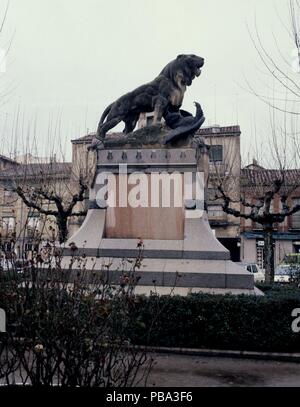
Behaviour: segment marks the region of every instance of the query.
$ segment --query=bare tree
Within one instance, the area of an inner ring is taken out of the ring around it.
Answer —
[[[55,156],[46,162],[40,162],[38,157],[36,162],[24,163],[16,163],[10,168],[1,172],[0,177],[0,181],[4,189],[13,193],[11,202],[19,197],[29,212],[34,213],[41,217],[46,217],[58,230],[58,238],[60,243],[64,242],[68,239],[69,220],[76,219],[85,216],[87,211],[83,202],[87,199],[88,186],[90,182],[90,174],[88,168],[77,170],[72,163],[64,162],[57,162]],[[25,231],[22,224],[20,225],[23,231],[25,236]],[[26,213],[24,213],[23,220],[26,219]]]
[[[59,232],[58,236],[60,244],[65,242],[68,236],[68,222],[70,218],[86,216],[86,209],[76,209],[77,204],[83,202],[86,198],[86,193],[88,189],[87,181],[80,177],[77,181],[72,180],[71,173],[68,179],[63,180],[51,179],[51,173],[40,173],[34,177],[34,182],[28,178],[26,172],[28,168],[23,167],[25,172],[24,177],[21,181],[16,178],[13,184],[13,190],[22,200],[27,207],[35,210],[40,214],[54,218]],[[68,183],[72,181],[73,186],[71,188]],[[55,166],[55,162],[50,165]]]
[[[293,193],[300,187],[299,182],[300,170],[268,170],[256,165],[255,166],[242,169],[240,179],[234,178],[230,169],[221,172],[217,169],[210,178],[210,182],[214,187],[215,194],[214,199],[221,204],[224,212],[235,217],[247,220],[251,220],[253,223],[261,225],[264,241],[266,282],[270,283],[274,281],[274,233],[278,224],[283,223],[286,219],[300,210],[300,204],[295,204],[292,199]],[[236,183],[240,183],[240,188],[236,188]],[[277,199],[278,204],[275,203]]]

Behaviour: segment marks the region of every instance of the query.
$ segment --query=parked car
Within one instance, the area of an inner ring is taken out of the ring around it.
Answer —
[[[243,266],[245,270],[253,274],[254,276],[254,281],[257,282],[264,282],[265,280],[265,275],[263,271],[259,268],[257,264],[253,263],[238,263]]]
[[[275,271],[274,282],[278,283],[282,283],[285,284],[293,282],[298,278],[300,277],[300,265],[298,264],[286,264],[284,263],[276,267]]]

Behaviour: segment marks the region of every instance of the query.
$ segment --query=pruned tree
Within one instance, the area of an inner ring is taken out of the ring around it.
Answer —
[[[68,235],[68,222],[71,217],[81,217],[86,215],[87,211],[84,209],[80,210],[76,210],[76,205],[86,199],[87,184],[80,178],[78,181],[78,190],[72,194],[71,193],[69,198],[57,192],[55,187],[46,189],[39,185],[33,186],[22,186],[17,184],[14,188],[14,190],[28,208],[32,208],[42,215],[54,217],[59,233],[58,235],[60,243],[64,243],[67,239]]]
[[[284,222],[287,218],[300,211],[300,204],[295,204],[292,199],[292,195],[300,186],[299,182],[300,170],[267,170],[256,165],[251,168],[250,167],[242,169],[240,180],[234,180],[230,171],[221,173],[216,171],[214,177],[210,177],[215,189],[215,199],[221,203],[224,212],[232,216],[252,221],[253,223],[261,225],[262,231],[264,238],[264,258],[266,282],[270,283],[274,281],[274,233],[278,225]],[[240,193],[237,194],[238,189],[234,186],[237,181],[240,182]],[[277,199],[279,205],[275,204]]]
[[[29,211],[33,211],[39,215],[53,221],[58,230],[58,238],[60,243],[66,242],[68,236],[68,223],[71,218],[78,218],[86,215],[86,210],[82,202],[86,199],[88,188],[88,180],[86,176],[74,174],[71,163],[60,163],[53,161],[49,163],[18,164],[11,169],[2,172],[0,177],[3,185],[21,199]]]

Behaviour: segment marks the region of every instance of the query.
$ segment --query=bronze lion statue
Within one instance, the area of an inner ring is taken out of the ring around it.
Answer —
[[[153,124],[159,123],[167,111],[178,111],[181,107],[186,89],[186,87],[191,85],[193,80],[200,75],[204,63],[204,59],[198,56],[191,54],[186,55],[178,55],[176,59],[170,62],[153,81],[143,85],[132,91],[122,96],[106,108],[101,117],[98,127],[96,136],[98,140],[104,139],[107,132],[122,121],[125,123],[124,133],[129,133],[133,131],[141,113],[150,112],[154,112]]]

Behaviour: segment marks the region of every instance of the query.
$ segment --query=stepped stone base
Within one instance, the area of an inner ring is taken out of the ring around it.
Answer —
[[[222,294],[230,293],[235,294],[257,294],[253,281],[253,275],[244,271],[243,269],[232,262],[227,260],[186,260],[180,259],[144,258],[141,263],[141,267],[134,274],[140,279],[135,293],[148,294],[152,291],[161,294],[172,294],[187,295],[188,293],[205,292],[209,293]],[[134,258],[127,258],[105,257],[97,258],[88,256],[86,260],[86,270],[109,270],[106,275],[111,284],[118,284],[122,273],[130,270]],[[66,266],[68,263],[68,258],[66,255],[64,259]],[[76,262],[74,271],[76,272]],[[80,253],[84,254],[84,250]]]
[[[136,274],[140,277],[136,292],[146,294],[155,291],[159,294],[174,294],[186,295],[190,292],[201,292],[243,294],[260,294],[255,288],[253,275],[244,270],[244,268],[230,261],[230,253],[216,238],[209,225],[204,202],[204,191],[205,185],[201,185],[203,193],[203,201],[197,198],[186,201],[180,194],[183,204],[182,208],[132,208],[108,207],[97,200],[98,184],[94,182],[90,191],[90,208],[80,229],[69,239],[64,249],[65,262],[72,255],[85,255],[87,270],[102,270],[109,264],[108,275],[112,284],[118,284],[123,269],[131,266],[126,260],[136,258],[140,252],[137,247],[138,239],[142,239],[144,247],[142,254],[143,259],[140,267]],[[142,172],[150,180],[152,173],[160,173],[173,174],[176,170],[184,180],[185,173],[208,173],[204,171],[208,164],[208,155],[203,142],[192,138],[177,146],[149,145],[137,146],[137,140],[131,141],[130,136],[122,147],[118,141],[116,147],[112,142],[106,141],[106,145],[97,151],[97,167],[95,180],[98,174],[109,172],[118,176],[117,186],[122,180],[119,172],[119,163],[126,164],[128,174]],[[70,244],[76,248],[75,253]],[[115,192],[118,198],[118,187]]]
[[[250,295],[261,296],[265,295],[257,288],[247,290],[245,289],[228,289],[214,288],[192,287],[194,288],[179,287],[173,288],[156,286],[151,288],[147,286],[137,286],[134,292],[138,295],[144,295],[148,296],[154,293],[161,296],[164,295],[175,295],[186,296],[190,294],[196,294],[203,293],[201,294],[222,295]]]

